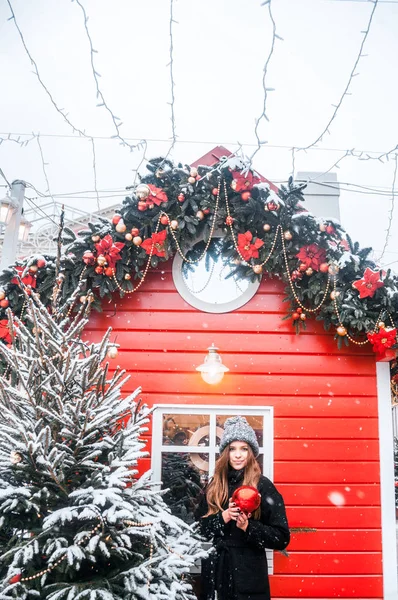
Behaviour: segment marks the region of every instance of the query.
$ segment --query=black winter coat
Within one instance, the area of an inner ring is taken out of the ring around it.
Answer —
[[[213,549],[208,558],[202,562],[202,587],[200,600],[261,600],[270,600],[267,559],[265,552],[265,548],[282,550],[289,544],[290,534],[283,499],[271,481],[262,475],[257,486],[261,497],[261,516],[259,520],[250,519],[246,532],[239,529],[233,519],[225,525],[221,512],[202,518],[207,512],[206,489],[202,492],[195,516],[198,521],[202,535],[213,544]],[[233,491],[243,484],[244,470],[238,471],[230,469],[228,475],[229,499],[232,495]]]

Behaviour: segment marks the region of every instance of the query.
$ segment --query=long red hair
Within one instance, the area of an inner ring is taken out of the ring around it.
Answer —
[[[207,488],[206,497],[208,505],[208,511],[204,517],[211,515],[224,510],[223,507],[228,503],[228,478],[229,456],[230,446],[228,445],[221,454],[215,464],[215,468],[214,475]],[[247,485],[257,487],[261,474],[260,467],[249,444],[248,446],[248,458],[244,473],[244,477],[242,485]],[[253,515],[256,520],[260,515],[260,509],[257,509]]]

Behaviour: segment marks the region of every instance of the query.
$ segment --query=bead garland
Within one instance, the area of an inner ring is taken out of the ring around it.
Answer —
[[[228,199],[227,185],[224,179],[224,193],[226,205],[227,215],[229,226],[235,249],[240,257],[244,262],[247,262],[240,252],[239,247],[237,243],[231,219],[232,219]],[[257,263],[253,266],[263,267],[268,261],[272,255],[274,251],[278,236],[279,230],[280,230],[282,234],[282,225],[278,224],[272,245],[269,253],[265,260],[261,263]]]
[[[127,295],[135,293],[141,286],[143,284],[149,269],[155,245],[156,244],[152,243],[151,249],[143,275],[138,284],[130,290],[125,290],[119,283],[116,277],[115,269],[112,267],[112,276],[115,283],[117,287],[122,293]],[[167,213],[159,213],[158,221],[155,229],[155,233],[158,233],[161,217]],[[168,220],[170,224],[170,221],[168,215],[166,215]]]
[[[282,248],[286,267],[286,272],[291,290],[294,297],[297,303],[304,311],[309,313],[313,313],[317,312],[324,303],[326,299],[330,286],[331,278],[329,273],[328,278],[324,294],[319,304],[314,308],[308,308],[303,305],[300,300],[294,288],[294,286],[289,269],[288,262],[287,253],[285,245],[285,241],[283,236],[283,232],[281,231]]]
[[[190,264],[196,264],[200,262],[207,252],[210,244],[213,237],[219,206],[221,186],[221,179],[219,178],[217,190],[215,209],[210,230],[209,237],[207,241],[204,249],[201,255],[196,260],[188,259],[181,249],[180,245],[172,228],[170,227],[170,231],[176,245],[177,250],[183,260],[184,261]],[[165,213],[161,213],[166,216],[170,225],[170,221],[169,216]],[[225,179],[224,182],[225,185]]]
[[[66,554],[63,556],[54,563],[41,571],[31,576],[23,577],[18,581],[25,582],[35,580],[41,577],[46,574],[50,573],[53,570],[67,558]],[[93,528],[89,533],[76,543],[76,545],[80,546],[86,541],[90,539],[99,529],[103,529],[104,525],[104,522],[101,516],[99,516],[100,523]]]

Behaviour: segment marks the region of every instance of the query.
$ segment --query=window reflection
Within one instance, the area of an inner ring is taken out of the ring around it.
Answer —
[[[193,522],[194,518],[193,514],[195,509],[197,499],[200,492],[208,480],[208,470],[201,469],[196,466],[192,460],[195,456],[191,454],[176,452],[166,452],[162,454],[162,480],[163,488],[168,490],[163,498],[173,514],[181,518],[188,523]],[[208,465],[208,455],[201,455],[203,463]]]
[[[195,445],[208,446],[209,442],[208,435],[199,436],[196,432],[209,425],[209,415],[189,414],[165,414],[163,417],[163,445]],[[198,442],[196,443],[196,437]]]

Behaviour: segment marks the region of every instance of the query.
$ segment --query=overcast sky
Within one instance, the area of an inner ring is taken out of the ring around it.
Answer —
[[[173,57],[175,88],[175,123],[179,141],[173,151],[174,159],[189,163],[220,143],[234,151],[240,141],[246,154],[253,153],[255,118],[261,114],[263,100],[262,73],[272,40],[272,25],[267,8],[257,0],[174,0]],[[261,125],[261,138],[269,143],[255,156],[254,165],[265,177],[279,183],[292,174],[292,149],[310,145],[324,129],[348,81],[374,4],[367,0],[272,0],[271,6],[279,37],[268,67],[267,86],[275,90],[268,94],[267,113],[270,121]],[[171,134],[170,107],[170,0],[81,0],[89,18],[87,25],[96,51],[94,58],[100,86],[109,107],[123,122],[120,131],[125,138],[148,139],[147,157],[156,156],[167,151]],[[75,133],[55,109],[38,81],[14,23],[7,0],[0,0],[0,136],[18,132],[23,140],[39,133],[48,182],[44,176],[40,148],[35,138],[24,147],[7,141],[0,145],[0,166],[9,181],[23,178],[44,193],[56,195],[84,192],[61,200],[81,210],[95,211],[92,141]],[[142,150],[130,151],[111,138],[116,133],[109,113],[98,105],[89,44],[80,5],[69,0],[10,0],[27,47],[37,64],[42,79],[60,109],[64,110],[73,124],[95,139],[97,186],[101,193],[101,207],[120,202],[124,188],[132,183],[135,169],[142,159]],[[398,54],[398,0],[379,0],[357,73],[336,118],[317,149],[295,152],[295,171],[327,171],[348,149],[365,150],[374,157],[398,145],[396,58]],[[349,233],[363,245],[373,245],[377,257],[383,249],[389,217],[395,163],[393,154],[389,161],[365,161],[350,156],[341,161],[338,176],[342,184],[341,203],[342,222]],[[398,214],[394,215],[389,244],[381,264],[398,268]],[[37,195],[32,189],[27,192],[32,198]]]

